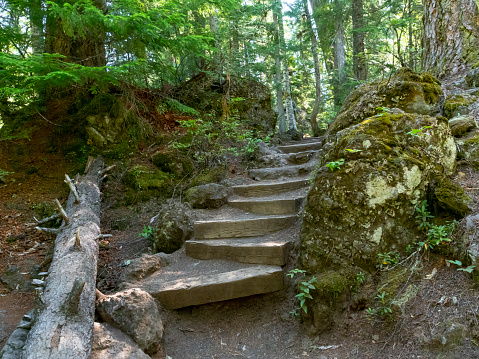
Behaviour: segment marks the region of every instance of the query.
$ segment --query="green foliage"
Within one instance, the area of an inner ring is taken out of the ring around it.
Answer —
[[[448,263],[454,264],[460,267],[460,268],[456,269],[459,271],[463,271],[468,273],[472,273],[473,269],[474,271],[475,266],[467,266],[466,268],[462,268],[462,262],[458,260],[447,260]]]
[[[313,277],[307,281],[303,280],[298,283],[298,293],[295,297],[299,300],[300,309],[307,313],[307,307],[305,303],[307,299],[313,299],[312,295],[311,295],[310,291],[315,289],[314,283],[318,282],[317,281],[316,277]],[[287,275],[293,278],[297,274],[301,274],[305,277],[306,271],[298,269],[292,269]],[[296,315],[297,311],[296,309],[289,314]]]
[[[407,134],[414,137],[418,137],[418,138],[427,134],[426,132],[422,132],[427,129],[432,128],[432,126],[423,126],[419,129],[413,129],[409,132]]]
[[[143,231],[139,233],[138,238],[142,237],[146,239],[150,239],[151,240],[153,236],[154,232],[154,228],[152,226],[148,226],[144,225]]]
[[[6,179],[4,177],[10,174],[13,174],[13,172],[10,172],[3,170],[0,168],[0,182],[2,182]]]
[[[390,306],[391,303],[387,300],[387,295],[385,291],[383,291],[380,295],[379,292],[375,298],[379,303],[377,307],[375,308],[369,308],[366,310],[366,314],[368,318],[370,320],[374,318],[381,317],[386,317],[391,315],[392,314],[392,310]]]
[[[339,169],[345,162],[345,160],[343,159],[341,159],[337,161],[333,161],[326,164],[326,167],[330,168],[332,172],[333,171],[336,169]]]
[[[457,225],[457,221],[447,222],[443,225],[437,225],[428,221],[433,218],[434,218],[427,209],[428,207],[427,202],[428,201],[424,200],[416,207],[415,214],[416,221],[418,228],[424,232],[427,236],[426,240],[417,243],[420,249],[431,250],[435,247],[439,245],[444,244],[447,242],[452,242],[450,237]]]
[[[198,111],[188,106],[182,104],[178,101],[174,99],[170,98],[167,98],[166,101],[168,109],[171,109],[176,111],[182,113],[189,115],[193,115],[195,116],[199,115]],[[165,112],[165,108],[161,106],[160,105],[158,109],[160,113],[161,113]]]
[[[398,252],[394,251],[389,251],[391,252],[384,253],[380,253],[378,254],[379,264],[380,267],[385,266],[393,265],[398,263],[400,256]]]

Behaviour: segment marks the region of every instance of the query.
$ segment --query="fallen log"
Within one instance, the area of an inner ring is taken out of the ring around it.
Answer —
[[[79,179],[77,183],[70,182],[69,186],[74,186],[77,193],[71,190],[65,211],[57,200],[57,204],[64,220],[55,241],[55,247],[53,257],[48,276],[45,281],[45,289],[38,299],[34,323],[28,335],[23,351],[23,359],[72,358],[78,359],[91,357],[95,304],[98,249],[97,239],[100,234],[100,182],[104,165],[104,160],[100,157],[92,162],[84,176]]]

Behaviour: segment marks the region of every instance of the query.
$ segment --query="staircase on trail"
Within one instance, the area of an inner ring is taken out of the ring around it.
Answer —
[[[194,238],[185,242],[185,251],[187,258],[177,263],[173,263],[141,281],[138,285],[160,301],[165,308],[172,309],[221,301],[277,291],[283,289],[283,273],[282,268],[286,263],[296,229],[292,227],[298,218],[298,212],[307,192],[309,184],[308,176],[317,164],[316,153],[322,147],[319,138],[311,138],[300,142],[291,142],[278,147],[282,153],[274,156],[284,157],[289,165],[278,167],[251,169],[248,174],[253,179],[252,183],[233,187],[233,195],[228,198],[228,205],[216,210],[203,210],[198,212],[206,218],[194,222]]]

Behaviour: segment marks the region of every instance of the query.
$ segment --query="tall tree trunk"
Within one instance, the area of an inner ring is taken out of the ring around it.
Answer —
[[[45,48],[46,52],[51,53],[58,53],[65,56],[67,62],[77,63],[84,66],[93,67],[100,67],[106,65],[106,59],[103,28],[91,28],[85,29],[86,34],[84,38],[78,35],[70,36],[64,32],[62,19],[56,16],[47,16]],[[93,3],[101,10],[106,12],[107,8],[105,0],[98,0]],[[58,3],[62,5],[69,1],[60,0]]]
[[[32,54],[40,54],[44,52],[44,38],[43,23],[44,13],[42,9],[42,0],[30,0],[29,7],[29,19],[31,31],[31,38]]]
[[[409,20],[408,29],[408,66],[413,70],[415,70],[415,66],[414,61],[415,55],[414,50],[413,39],[412,16],[412,0],[408,0],[408,22]]]
[[[423,20],[424,28],[423,43],[424,47],[423,68],[440,78],[444,78],[450,76],[467,69],[470,64],[477,62],[479,54],[479,21],[478,4],[473,0],[424,0],[424,15]]]
[[[364,34],[363,7],[363,0],[352,0],[352,12],[353,34],[353,71],[354,75],[357,80],[363,80],[363,81],[367,79],[367,66],[365,54],[364,38]]]
[[[311,51],[313,56],[313,60],[315,73],[315,99],[312,112],[311,111],[310,119],[311,127],[314,135],[319,137],[320,129],[316,120],[321,104],[321,77],[317,47],[317,43],[316,36],[313,30],[312,22],[308,7],[308,0],[303,0],[303,4],[306,18],[306,25],[311,38]]]
[[[282,51],[282,66],[283,74],[284,94],[284,98],[286,114],[286,120],[287,130],[297,130],[293,104],[291,92],[288,63],[287,62],[283,20],[281,0],[277,0],[278,6],[278,17],[280,48]]]
[[[284,134],[286,131],[286,121],[284,105],[283,100],[283,86],[282,82],[281,59],[281,47],[279,35],[279,31],[277,2],[276,2],[273,9],[274,36],[275,46],[275,66],[276,70],[275,79],[275,83],[277,98],[278,125],[279,134]]]

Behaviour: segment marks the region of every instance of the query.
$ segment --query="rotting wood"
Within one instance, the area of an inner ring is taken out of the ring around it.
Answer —
[[[80,203],[75,203],[74,195],[70,193],[67,203],[65,212],[70,219],[70,223],[64,222],[56,239],[53,257],[43,293],[38,293],[38,307],[34,324],[27,338],[22,358],[27,359],[62,359],[66,358],[85,359],[90,358],[92,341],[95,305],[97,260],[98,256],[98,244],[96,239],[100,233],[100,172],[104,165],[103,160],[100,156],[91,164],[88,172],[78,180],[77,189],[80,199]],[[81,237],[81,250],[72,250],[72,238],[76,238],[77,229]]]
[[[117,165],[112,165],[100,171],[99,174],[102,175],[106,174],[106,172],[108,172],[116,166]]]
[[[60,215],[62,214],[58,213],[46,218],[39,220],[34,217],[34,219],[36,222],[36,224],[34,223],[30,224],[32,225],[38,225],[46,223],[50,221],[58,218],[62,216]]]
[[[75,234],[75,240],[74,245],[75,249],[80,250],[81,248],[80,236],[79,232],[79,228],[77,228],[77,230]]]

